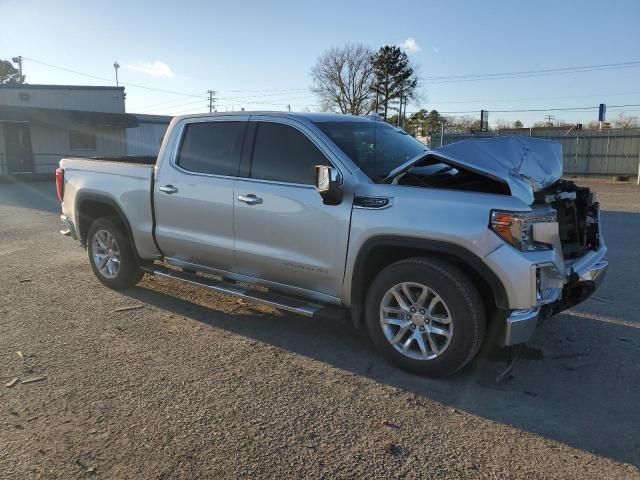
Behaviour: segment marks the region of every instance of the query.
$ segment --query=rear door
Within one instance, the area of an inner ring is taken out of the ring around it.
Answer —
[[[169,263],[204,266],[231,272],[235,266],[233,218],[234,198],[234,185],[238,172],[241,152],[248,116],[222,116],[187,120],[182,126],[180,138],[174,151],[170,153],[170,161],[163,163],[157,174],[155,186],[156,236],[159,247]]]
[[[25,122],[3,122],[2,127],[4,131],[4,138],[8,173],[29,173],[33,172],[33,159],[30,132],[30,124]]]
[[[314,166],[321,164],[338,166],[331,152],[307,126],[290,119],[264,116],[251,118],[249,131],[255,131],[251,149],[249,170],[239,177],[235,189],[235,230],[237,269],[239,273],[283,285],[337,297],[342,286],[352,201],[352,196],[345,194],[341,205],[325,205],[314,185]],[[339,170],[343,178],[350,173],[343,168]]]

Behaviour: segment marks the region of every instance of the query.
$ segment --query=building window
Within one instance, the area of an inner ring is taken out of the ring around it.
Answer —
[[[71,150],[85,150],[96,151],[96,138],[95,134],[91,133],[83,132],[69,132],[70,146]]]

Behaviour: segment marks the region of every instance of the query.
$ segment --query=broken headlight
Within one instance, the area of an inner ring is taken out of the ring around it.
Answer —
[[[546,209],[542,211],[522,212],[516,212],[492,210],[490,220],[490,228],[507,243],[522,251],[529,251],[548,250],[553,247],[549,244],[535,241],[533,237],[533,224],[538,223],[557,222],[556,212],[552,209]]]

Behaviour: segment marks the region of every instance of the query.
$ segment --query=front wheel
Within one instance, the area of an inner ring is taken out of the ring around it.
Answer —
[[[87,247],[90,263],[95,276],[105,285],[114,289],[122,289],[130,287],[138,283],[143,278],[143,273],[137,264],[132,245],[128,237],[124,233],[114,218],[99,218],[90,225],[87,237]]]
[[[430,376],[446,376],[454,373],[467,364],[477,353],[484,337],[486,322],[483,305],[477,289],[469,279],[457,268],[449,263],[434,259],[418,257],[399,261],[382,270],[376,277],[368,291],[366,305],[366,322],[369,333],[373,341],[390,360],[409,371]]]

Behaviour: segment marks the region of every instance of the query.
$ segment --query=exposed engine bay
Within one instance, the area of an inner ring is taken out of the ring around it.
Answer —
[[[395,178],[392,184],[401,185],[457,190],[510,195],[510,190],[508,186],[505,182],[495,179],[490,178],[485,174],[481,174],[459,167],[454,167],[438,161],[434,159],[432,163],[428,165],[423,165],[414,168]]]
[[[561,179],[551,186],[534,193],[535,205],[549,205],[556,210],[563,255],[565,259],[572,259],[580,257],[590,250],[597,250],[600,245],[598,218],[599,203],[597,203],[595,194],[588,188],[578,186],[573,182]]]

